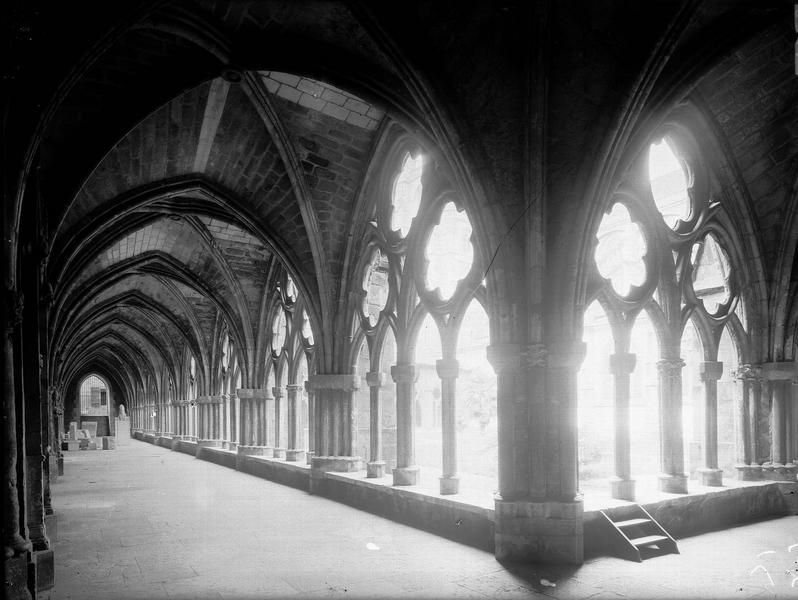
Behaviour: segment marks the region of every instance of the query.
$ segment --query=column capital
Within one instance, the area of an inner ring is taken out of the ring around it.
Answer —
[[[328,390],[351,391],[359,389],[360,385],[360,377],[355,373],[348,373],[344,374],[320,374],[312,375],[309,379],[311,389],[316,390]]]
[[[797,363],[793,361],[780,361],[776,362],[761,363],[762,373],[765,379],[769,381],[791,381],[798,376],[798,369],[796,369]]]
[[[202,396],[197,396],[196,401],[199,404],[218,404],[223,402],[223,395],[204,395]]]
[[[510,343],[501,343],[497,344],[492,344],[487,347],[487,358],[497,374],[506,372],[519,371],[521,367],[521,345]]]
[[[399,383],[414,383],[417,379],[419,374],[415,364],[404,363],[406,364],[399,364],[391,366],[390,372],[394,382]]]
[[[717,381],[722,377],[723,371],[723,362],[719,361],[704,361],[699,363],[699,376],[701,381]]]
[[[438,376],[442,379],[456,379],[459,374],[459,362],[455,359],[440,359],[436,361],[436,369]]]
[[[236,390],[236,395],[241,399],[265,400],[267,396],[267,390],[258,388],[240,388]]]
[[[286,387],[287,392],[294,392],[294,393],[305,390],[305,386],[302,384],[298,384],[294,383],[296,384],[287,384]]]
[[[683,359],[679,357],[667,358],[657,361],[658,372],[662,375],[667,376],[680,374],[686,363]]]
[[[366,382],[369,387],[375,387],[379,388],[386,384],[388,380],[388,374],[384,372],[379,371],[375,371],[366,373]]]
[[[610,372],[614,375],[629,375],[634,372],[636,365],[636,354],[625,352],[623,353],[615,353],[610,355],[609,358]]]
[[[580,340],[576,341],[563,341],[555,342],[549,345],[549,366],[553,368],[564,368],[578,370],[584,360],[586,353],[586,344]]]
[[[281,398],[285,396],[285,388],[279,386],[276,386],[272,387],[272,394],[274,398]]]
[[[762,370],[760,366],[755,364],[746,364],[739,365],[738,369],[734,373],[735,378],[742,380],[746,380],[753,381],[762,379]]]

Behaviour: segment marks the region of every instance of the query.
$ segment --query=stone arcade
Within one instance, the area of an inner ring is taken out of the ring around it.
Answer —
[[[147,442],[291,486],[491,551],[503,562],[579,564],[602,550],[597,508],[669,499],[656,516],[676,537],[764,517],[794,513],[798,451],[798,7],[779,1],[427,2],[165,0],[121,3],[16,3],[11,11],[3,127],[4,385],[2,404],[3,533],[6,594],[19,599],[52,594],[58,480],[71,477],[63,458],[83,460],[74,431],[94,427],[113,461],[114,438],[130,431],[129,446]]]

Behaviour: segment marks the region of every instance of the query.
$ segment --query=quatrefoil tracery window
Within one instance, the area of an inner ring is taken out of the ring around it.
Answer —
[[[687,159],[670,134],[652,141],[645,156],[634,169],[645,169],[647,177],[632,177],[621,185],[616,200],[604,215],[598,228],[595,261],[598,274],[604,279],[610,302],[622,310],[641,306],[654,297],[659,304],[670,289],[679,296],[680,305],[689,310],[700,310],[713,319],[727,318],[734,303],[735,292],[731,261],[719,237],[711,231],[717,226],[712,219],[716,206],[710,201],[706,176],[697,166],[697,154],[686,140]],[[678,289],[672,290],[671,282],[676,282]]]

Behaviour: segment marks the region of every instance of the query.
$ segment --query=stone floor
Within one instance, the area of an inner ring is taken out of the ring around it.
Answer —
[[[613,558],[593,559],[578,569],[533,565],[505,568],[490,554],[314,496],[159,447],[133,440],[112,451],[67,452],[64,477],[53,487],[53,499],[60,534],[56,543],[56,599],[203,598],[453,598],[746,598],[798,598],[798,515],[680,540],[681,554],[655,558],[640,564]]]

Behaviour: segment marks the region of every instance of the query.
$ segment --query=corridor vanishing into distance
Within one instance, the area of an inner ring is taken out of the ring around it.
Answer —
[[[68,472],[53,489],[53,503],[59,515],[56,569],[57,600],[190,598],[207,599],[268,598],[580,598],[795,598],[798,554],[798,528],[798,516],[790,516],[680,540],[681,553],[639,563],[608,557],[591,559],[579,568],[553,565],[502,566],[492,554],[316,496],[153,445],[132,440],[113,451],[69,453],[65,460]]]
[[[798,374],[798,3],[784,0],[235,0],[128,0],[124,2],[17,0],[10,11],[2,132],[4,373],[0,407],[0,532],[3,542],[5,597],[14,600],[63,598],[336,596],[345,597],[747,597],[798,594]]]

